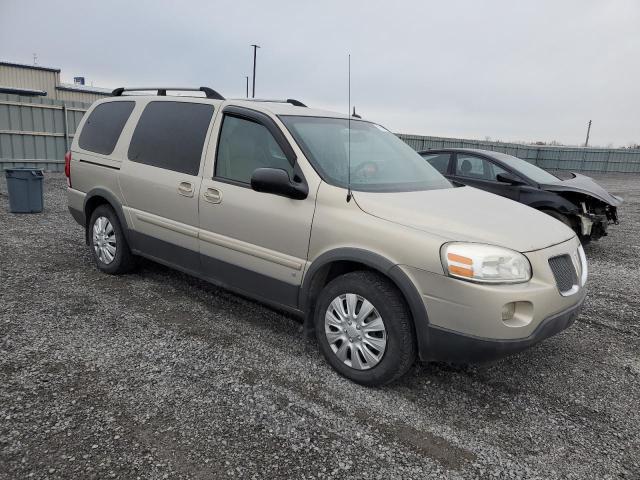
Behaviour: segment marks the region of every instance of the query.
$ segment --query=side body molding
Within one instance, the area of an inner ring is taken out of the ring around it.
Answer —
[[[299,309],[304,312],[304,330],[306,335],[310,336],[313,332],[314,305],[319,290],[316,286],[324,281],[332,263],[337,262],[358,262],[378,271],[388,277],[402,293],[407,303],[412,315],[420,356],[423,357],[423,346],[427,345],[429,321],[422,297],[412,282],[399,266],[384,257],[366,250],[354,248],[338,248],[322,254],[313,261],[305,275],[299,296]]]

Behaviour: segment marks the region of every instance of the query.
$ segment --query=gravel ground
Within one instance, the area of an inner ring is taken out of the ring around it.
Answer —
[[[161,266],[144,261],[137,272],[120,278],[101,274],[94,267],[81,230],[67,213],[63,176],[46,176],[46,211],[40,215],[9,215],[5,181],[0,181],[0,478],[464,478],[640,478],[640,176],[598,177],[605,187],[625,197],[619,226],[611,228],[611,235],[587,247],[590,270],[589,295],[583,312],[572,328],[517,356],[491,365],[456,367],[440,364],[419,364],[400,382],[381,389],[366,389],[341,378],[323,361],[314,343],[303,339],[296,319]]]

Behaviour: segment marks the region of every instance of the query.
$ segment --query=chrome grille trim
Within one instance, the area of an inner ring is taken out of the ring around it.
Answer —
[[[561,295],[568,296],[577,292],[579,288],[579,284],[578,275],[572,259],[569,254],[563,254],[557,256],[551,257],[548,261],[556,282],[556,284]]]

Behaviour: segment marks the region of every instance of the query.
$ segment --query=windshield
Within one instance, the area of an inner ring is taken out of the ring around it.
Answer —
[[[544,170],[524,160],[510,155],[496,152],[491,152],[491,155],[515,170],[517,172],[522,174],[537,183],[543,184],[554,183],[560,181],[559,178]]]
[[[351,120],[350,135],[348,119],[300,116],[280,116],[281,119],[309,160],[324,180],[330,184],[346,188],[349,177],[348,167],[349,149],[351,158],[350,179],[352,189],[363,191],[408,191],[450,188],[451,184],[434,168],[406,144],[393,134],[379,125],[359,120]]]

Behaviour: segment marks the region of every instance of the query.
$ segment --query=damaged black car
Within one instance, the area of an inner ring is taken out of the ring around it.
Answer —
[[[568,225],[576,232],[583,243],[601,238],[607,234],[609,225],[618,223],[617,207],[622,203],[623,199],[611,194],[589,177],[576,173],[568,174],[572,178],[562,179],[524,160],[503,153],[478,149],[440,149],[419,152],[431,165],[456,184],[471,186],[509,198],[532,207],[550,215]]]

